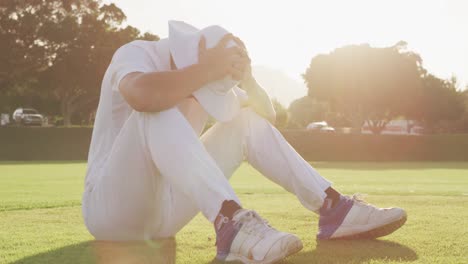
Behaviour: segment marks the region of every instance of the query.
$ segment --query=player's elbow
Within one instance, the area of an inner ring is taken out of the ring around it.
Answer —
[[[163,97],[164,95],[160,94],[156,87],[146,85],[144,78],[140,78],[142,75],[138,73],[134,74],[131,74],[125,77],[121,82],[119,86],[120,93],[131,108],[138,112],[159,112],[165,110],[169,108],[167,100]]]
[[[146,101],[148,100],[144,98],[140,98],[140,99],[131,100],[127,100],[131,108],[138,112],[153,112],[151,109],[149,102]]]
[[[148,93],[142,92],[137,95],[132,98],[133,99],[127,100],[129,104],[135,111],[140,112],[160,112],[169,109],[171,106],[166,103],[163,99],[158,97],[153,94],[155,93]]]

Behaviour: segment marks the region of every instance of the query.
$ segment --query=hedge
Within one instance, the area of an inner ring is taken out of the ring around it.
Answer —
[[[468,161],[468,134],[439,135],[405,136],[344,134],[325,134],[299,130],[283,130],[283,134],[293,147],[306,159],[312,161]],[[0,128],[0,160],[16,161],[39,160],[86,160],[92,132],[92,128],[29,128],[11,127],[9,128]]]
[[[394,135],[372,135],[350,134],[319,134],[306,131],[283,131],[283,134],[290,143],[306,160],[315,161],[468,161],[468,134],[453,134],[412,136]]]
[[[0,160],[18,161],[39,160],[86,160],[88,153],[92,130],[91,128],[52,128],[32,127],[28,128],[20,127],[8,127],[6,128],[0,128]]]

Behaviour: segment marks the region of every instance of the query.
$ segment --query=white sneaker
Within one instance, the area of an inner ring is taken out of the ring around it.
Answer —
[[[262,264],[273,263],[280,260],[301,250],[303,247],[302,243],[298,237],[292,234],[281,232],[273,228],[254,211],[242,209],[236,212],[231,220],[221,215],[215,220],[215,228],[217,236],[216,242],[217,248],[217,254],[216,259],[224,261],[239,261],[243,263],[251,263]]]
[[[326,201],[320,210],[319,229],[317,236],[317,240],[338,239],[371,239],[387,235],[393,232],[402,226],[406,222],[407,216],[406,212],[400,208],[378,208],[372,205],[366,203],[355,195],[352,197],[341,196],[340,200],[336,206],[328,210]]]

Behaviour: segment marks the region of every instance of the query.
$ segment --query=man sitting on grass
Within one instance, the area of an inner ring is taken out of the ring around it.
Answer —
[[[122,46],[115,54],[104,77],[90,150],[83,202],[83,213],[86,226],[96,239],[116,241],[148,240],[175,236],[199,211],[213,224],[216,233],[217,259],[247,263],[272,263],[301,250],[303,245],[297,236],[274,229],[254,211],[243,208],[228,180],[245,159],[266,177],[296,195],[305,208],[320,215],[317,239],[322,240],[350,238],[374,238],[392,233],[406,221],[406,212],[400,208],[381,209],[339,193],[292,148],[274,127],[275,112],[268,96],[252,76],[249,56],[243,43],[223,29],[216,26],[200,30],[182,22],[171,21],[169,38],[158,41],[135,41]],[[223,122],[218,122],[200,137],[209,114]]]

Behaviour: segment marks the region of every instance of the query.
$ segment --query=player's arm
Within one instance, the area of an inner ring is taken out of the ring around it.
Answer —
[[[271,122],[269,123],[275,124],[276,120],[276,113],[274,109],[273,105],[269,96],[266,92],[258,83],[250,73],[248,73],[248,76],[241,82],[242,88],[247,92],[248,98],[247,104],[258,114]]]
[[[206,84],[210,78],[208,72],[208,70],[197,64],[180,70],[146,73],[138,72],[130,73],[121,80],[119,85],[119,89],[126,102],[135,110],[139,112],[158,112],[173,107],[184,98],[188,97],[194,91]]]
[[[244,75],[240,83],[241,88],[247,92],[248,98],[247,102],[244,103],[244,105],[252,107],[255,112],[269,121],[274,125],[276,121],[276,112],[274,108],[270,98],[266,91],[261,87],[255,79],[252,74],[251,64],[249,63],[245,68]],[[238,45],[244,48],[247,53],[245,45],[239,38],[235,37],[234,40]],[[250,57],[248,61],[250,62]]]
[[[214,48],[206,49],[205,40],[203,37],[200,41],[199,48],[199,63],[185,68],[171,71],[161,72],[150,72],[146,73],[138,72],[129,73],[119,82],[119,90],[124,98],[131,107],[137,111],[144,112],[157,112],[162,111],[177,105],[180,101],[189,96],[204,85],[215,80],[221,79],[230,74],[233,79],[241,80],[246,66],[249,61],[243,49],[238,47],[225,48],[227,43],[234,37],[231,35],[226,35]]]

